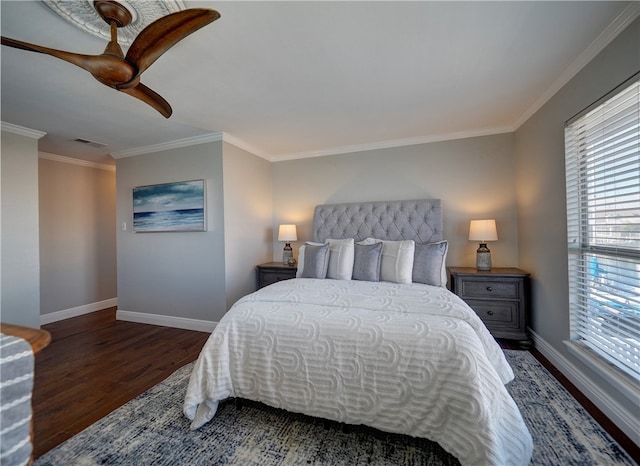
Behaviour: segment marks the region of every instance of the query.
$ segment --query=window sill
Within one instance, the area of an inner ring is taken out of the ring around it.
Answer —
[[[596,372],[601,376],[622,394],[632,402],[637,403],[638,399],[638,393],[640,393],[640,383],[639,383],[610,365],[590,350],[582,345],[573,341],[563,341],[571,353]]]

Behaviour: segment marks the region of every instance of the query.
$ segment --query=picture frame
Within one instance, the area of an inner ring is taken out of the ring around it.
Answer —
[[[206,231],[206,183],[204,179],[165,183],[144,186],[134,187],[132,195],[133,201],[133,232],[201,232]]]

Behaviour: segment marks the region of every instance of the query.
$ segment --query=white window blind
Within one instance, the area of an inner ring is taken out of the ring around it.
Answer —
[[[565,128],[565,138],[571,329],[571,340],[587,347],[609,363],[640,382],[640,81],[637,75],[568,122]]]

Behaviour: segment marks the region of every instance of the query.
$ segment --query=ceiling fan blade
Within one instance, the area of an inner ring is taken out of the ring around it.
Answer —
[[[195,8],[171,14],[157,20],[145,28],[136,38],[127,51],[125,59],[138,68],[137,77],[144,71],[164,53],[175,44],[197,30],[219,18],[220,14],[213,9]]]
[[[123,83],[127,83],[132,81],[137,69],[120,57],[108,54],[96,55],[87,55],[63,51],[21,41],[1,36],[1,44],[15,48],[46,54],[73,64],[92,74],[97,80],[110,87],[115,87]]]
[[[141,100],[154,108],[166,118],[170,117],[172,113],[172,109],[169,103],[162,97],[154,91],[140,83],[138,85],[132,88],[128,88],[117,89],[122,92],[126,93]]]
[[[37,52],[49,55],[58,58],[76,65],[86,70],[91,72],[89,67],[91,60],[95,57],[88,55],[79,54],[58,50],[49,48],[1,36],[1,44],[7,46],[24,50]]]

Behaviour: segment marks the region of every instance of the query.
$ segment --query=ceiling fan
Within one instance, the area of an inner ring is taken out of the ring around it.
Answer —
[[[2,45],[47,54],[76,65],[92,74],[98,81],[110,87],[128,94],[145,102],[161,113],[166,119],[172,115],[172,108],[164,98],[140,82],[140,75],[171,47],[187,36],[219,18],[220,14],[213,9],[199,8],[189,9],[170,14],[155,21],[140,32],[129,48],[126,57],[117,41],[117,29],[131,24],[132,16],[128,9],[116,1],[106,0],[97,0],[92,3],[98,13],[110,27],[111,39],[101,55],[89,55],[74,53],[53,49],[0,36]]]

